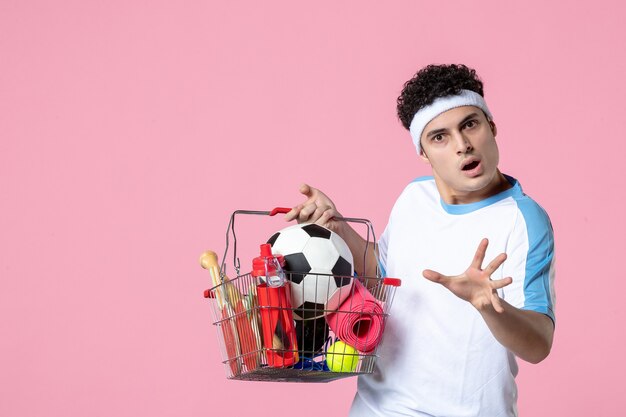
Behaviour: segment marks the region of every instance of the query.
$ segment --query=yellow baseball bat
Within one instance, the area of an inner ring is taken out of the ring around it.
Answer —
[[[213,251],[204,251],[200,257],[200,265],[205,269],[209,270],[214,286],[218,286],[224,284],[220,287],[225,297],[225,302],[229,303],[233,307],[235,307],[242,297],[240,292],[238,289],[230,280],[226,275],[222,276],[220,275],[217,254]]]

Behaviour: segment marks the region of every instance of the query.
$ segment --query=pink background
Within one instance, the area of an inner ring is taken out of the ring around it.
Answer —
[[[405,80],[427,63],[463,62],[476,68],[486,83],[486,96],[498,125],[502,171],[519,178],[525,190],[547,209],[555,227],[558,256],[557,334],[551,356],[538,366],[521,364],[519,407],[523,416],[614,416],[623,413],[625,315],[621,294],[626,288],[620,261],[624,256],[624,110],[626,59],[622,1],[543,2],[345,1],[68,1],[58,2],[3,0],[0,7],[0,416],[261,416],[345,416],[355,390],[355,378],[324,385],[250,383],[225,380],[207,302],[201,297],[210,280],[196,260],[205,248],[222,253],[228,216],[235,209],[264,209],[301,202],[297,187],[304,180],[329,192],[345,215],[368,217],[381,233],[394,200],[409,180],[430,171],[416,157],[408,135],[395,118],[395,100]],[[285,224],[281,219],[253,218],[238,222],[244,270],[256,246]]]

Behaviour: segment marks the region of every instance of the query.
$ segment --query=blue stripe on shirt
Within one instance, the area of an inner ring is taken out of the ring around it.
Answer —
[[[554,255],[554,239],[552,226],[546,212],[535,201],[524,195],[516,199],[519,209],[525,219],[528,238],[528,250],[526,262],[524,285],[525,304],[522,308],[539,312],[547,315],[555,322],[554,307],[551,292],[550,272]]]

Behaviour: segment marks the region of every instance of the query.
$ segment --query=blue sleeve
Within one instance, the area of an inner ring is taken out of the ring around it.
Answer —
[[[552,225],[546,212],[533,200],[526,196],[518,201],[518,206],[525,222],[528,246],[526,257],[523,288],[524,298],[523,309],[536,311],[547,315],[555,322],[554,305],[555,300],[554,285],[554,238]]]

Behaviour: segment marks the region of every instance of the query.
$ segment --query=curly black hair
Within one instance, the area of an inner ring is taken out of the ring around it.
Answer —
[[[414,116],[421,108],[430,104],[437,98],[446,96],[459,94],[462,89],[471,90],[483,96],[483,83],[478,77],[475,70],[461,64],[451,64],[447,65],[428,65],[417,72],[414,77],[405,83],[402,91],[397,100],[397,114],[404,127],[409,130],[411,122]]]

